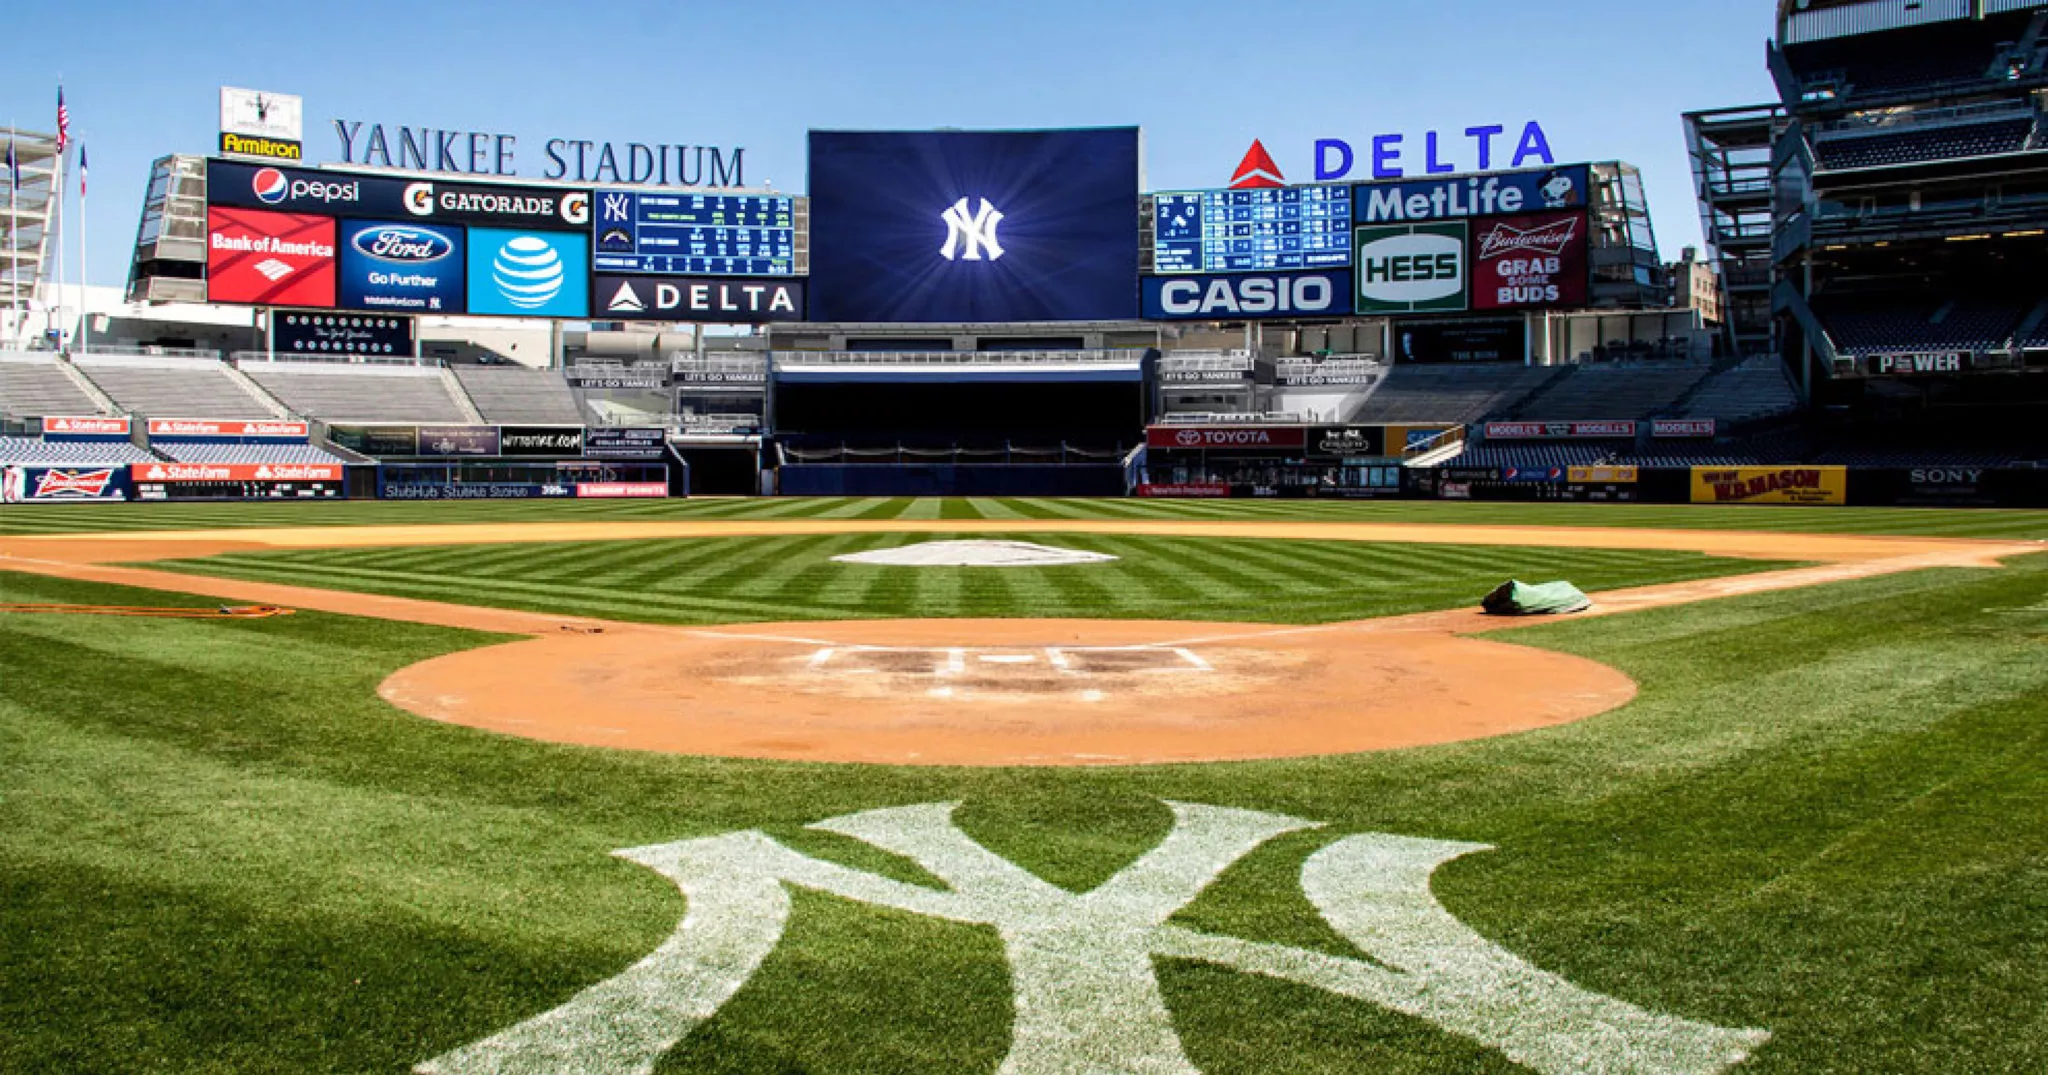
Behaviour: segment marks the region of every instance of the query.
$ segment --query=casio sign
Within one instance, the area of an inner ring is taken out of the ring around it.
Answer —
[[[439,260],[452,252],[452,243],[444,237],[433,232],[398,226],[382,226],[363,230],[353,238],[352,243],[358,251],[370,257],[385,261],[413,264],[422,264]]]
[[[1154,278],[1146,282],[1147,316],[1165,319],[1276,316],[1312,316],[1348,313],[1349,274],[1312,273],[1308,274]]]

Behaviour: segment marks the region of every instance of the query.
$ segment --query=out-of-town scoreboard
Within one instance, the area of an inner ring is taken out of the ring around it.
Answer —
[[[696,276],[792,276],[798,273],[795,199],[791,196],[758,194],[707,194],[601,190],[596,193],[593,216],[593,259],[597,271]]]
[[[1280,271],[1347,266],[1351,260],[1351,188],[1336,185],[1257,189],[1233,189],[1153,194],[1153,271],[1160,274]]]

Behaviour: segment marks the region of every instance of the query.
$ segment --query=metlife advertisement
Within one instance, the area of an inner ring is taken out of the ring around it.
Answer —
[[[468,232],[467,271],[467,304],[470,315],[579,319],[588,316],[590,237],[586,234],[470,228]]]
[[[462,228],[387,222],[343,221],[340,231],[340,263],[339,306],[352,310],[447,314],[465,311],[464,268],[464,232]]]
[[[1137,315],[1140,136],[1136,127],[1062,130],[978,132],[811,132],[809,141],[810,245],[810,320],[855,322],[939,322],[1070,321],[1129,319]]]

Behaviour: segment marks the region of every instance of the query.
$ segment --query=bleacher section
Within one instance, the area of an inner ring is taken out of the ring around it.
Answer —
[[[2035,126],[2032,117],[1995,122],[1892,132],[1818,141],[1815,148],[1822,168],[1841,170],[2011,153],[2026,149]]]
[[[222,419],[265,419],[277,417],[272,407],[252,396],[221,362],[203,359],[95,357],[77,356],[74,364],[124,411],[142,417],[202,417]]]
[[[1987,82],[2001,42],[2015,41],[2025,29],[2027,17],[2024,13],[1977,20],[1960,20],[1917,26],[1911,29],[1857,35],[1786,45],[1784,55],[1810,94],[1823,90],[1836,100],[1929,92],[1963,83]]]
[[[92,415],[102,413],[99,404],[74,382],[54,356],[0,355],[0,414],[21,418],[61,415]]]
[[[1792,412],[1799,408],[1800,401],[1782,360],[1773,355],[1760,355],[1709,376],[1681,405],[1675,418],[1715,418],[1728,426]]]
[[[469,421],[462,406],[449,392],[439,368],[272,363],[247,362],[241,370],[296,414],[334,421],[464,424]]]
[[[128,442],[51,442],[33,437],[0,436],[0,462],[18,464],[81,465],[91,466],[157,462],[157,456]]]
[[[486,422],[526,424],[581,424],[583,420],[581,409],[562,375],[552,370],[505,366],[456,365],[451,367],[458,381]]]
[[[261,463],[340,464],[354,461],[309,444],[257,444],[214,442],[160,443],[152,445],[157,452],[174,461],[193,463]]]
[[[2006,348],[2032,304],[1991,300],[1916,301],[1905,297],[1874,297],[1857,300],[1825,299],[1815,302],[1815,310],[1828,329],[1839,353],[1852,356],[1907,352],[1944,351],[1980,351]]]
[[[1594,441],[1563,444],[1550,443],[1536,444],[1520,443],[1488,444],[1469,447],[1446,465],[1457,467],[1514,467],[1529,468],[1582,466],[1607,462],[1630,447],[1629,442],[1611,441]]]
[[[1441,366],[1395,364],[1379,387],[1349,421],[1360,424],[1451,424],[1475,422],[1507,411],[1563,373],[1559,368],[1510,365]]]
[[[1693,390],[1712,369],[1707,365],[1683,364],[1615,367],[1593,366],[1566,367],[1561,377],[1506,412],[1513,420],[1554,421],[1645,418],[1665,411]]]

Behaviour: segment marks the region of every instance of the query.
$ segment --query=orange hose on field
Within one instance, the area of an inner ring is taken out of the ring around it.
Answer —
[[[129,616],[167,618],[227,619],[244,618],[263,618],[293,614],[294,610],[272,606],[222,606],[214,609],[182,607],[111,606],[63,604],[16,604],[0,603],[0,613],[43,613]]]

